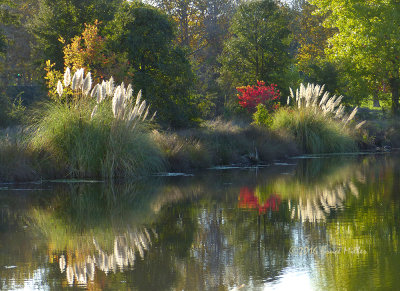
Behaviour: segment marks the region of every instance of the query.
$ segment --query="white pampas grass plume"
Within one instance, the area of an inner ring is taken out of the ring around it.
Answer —
[[[106,98],[107,94],[107,81],[106,83],[103,79],[100,90],[101,96],[100,102],[101,102]]]
[[[68,66],[66,70],[65,69],[64,78],[64,83],[65,87],[68,87],[70,85],[71,81],[71,74],[70,69]]]
[[[351,121],[354,117],[356,114],[358,110],[358,106],[357,105],[351,113],[346,122],[346,123]]]
[[[112,97],[114,94],[114,80],[112,76],[111,77],[107,83],[107,84],[106,91],[107,89],[106,95]]]
[[[92,84],[92,82],[91,73],[89,72],[84,80],[82,88],[82,92],[87,96],[91,88]]]
[[[294,98],[294,96],[292,88],[289,88],[290,92],[290,97],[293,98]]]
[[[122,99],[123,95],[122,94],[122,89],[119,85],[115,90],[114,95],[112,102],[112,107],[113,113],[115,118],[119,117],[121,114],[123,100]]]
[[[57,92],[60,97],[62,96],[63,91],[63,87],[61,81],[58,81],[57,86]]]
[[[157,111],[155,111],[150,120],[151,121],[153,121],[156,115]]]
[[[144,121],[147,117],[149,112],[149,108],[148,106],[143,117],[142,121]]]
[[[132,96],[133,92],[132,86],[133,85],[129,84],[126,90],[126,97],[125,95],[126,100],[130,100]]]
[[[91,119],[93,119],[93,118],[97,112],[98,110],[98,105],[96,105],[93,110],[91,114]]]
[[[365,120],[361,122],[356,125],[355,129],[357,130],[361,128],[366,122],[366,120]]]
[[[146,102],[144,99],[140,106],[138,110],[139,119],[141,117],[142,113],[143,113],[146,106]]]
[[[138,106],[140,102],[142,95],[142,90],[139,90],[136,100],[135,106]]]
[[[73,90],[77,90],[81,89],[82,85],[83,85],[83,81],[84,69],[82,68],[80,69],[79,69],[75,72],[73,77],[72,80],[72,84],[71,86]]]
[[[98,89],[100,85],[98,84],[96,84],[93,88],[90,94],[90,95],[92,98],[96,98],[97,100],[98,96]]]
[[[65,271],[66,265],[66,261],[64,255],[61,255],[59,258],[59,265],[61,273],[63,273]]]
[[[77,83],[78,75],[80,75],[76,72],[75,72],[72,79],[72,83],[71,86],[72,90],[77,90]]]

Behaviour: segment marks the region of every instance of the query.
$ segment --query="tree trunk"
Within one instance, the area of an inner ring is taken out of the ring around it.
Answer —
[[[373,95],[373,107],[381,107],[380,104],[378,95],[378,91],[376,90],[374,90]]]
[[[398,115],[399,113],[399,79],[397,78],[394,78],[390,79],[391,90],[392,98],[392,112],[394,115]]]

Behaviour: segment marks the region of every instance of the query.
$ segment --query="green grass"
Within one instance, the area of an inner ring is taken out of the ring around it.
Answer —
[[[109,102],[102,103],[97,114],[91,120],[92,105],[87,102],[80,102],[77,106],[55,103],[47,104],[34,126],[31,142],[33,151],[40,152],[59,169],[65,172],[67,177],[100,177],[105,178],[134,177],[147,175],[152,172],[160,171],[163,167],[163,160],[158,148],[150,138],[144,124],[139,123],[133,130],[124,121],[113,118]]]
[[[282,108],[274,114],[272,125],[272,129],[279,131],[288,131],[295,139],[300,148],[306,153],[330,153],[349,152],[357,150],[356,144],[348,129],[343,123],[333,119],[328,116],[323,114],[318,108],[311,107],[307,108],[295,108],[297,109]]]

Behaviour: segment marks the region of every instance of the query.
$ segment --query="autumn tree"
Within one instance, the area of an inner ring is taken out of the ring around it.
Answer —
[[[57,88],[57,83],[63,76],[64,69],[69,68],[73,73],[82,67],[86,72],[90,72],[95,83],[99,83],[104,79],[108,79],[112,76],[119,81],[131,82],[131,77],[128,72],[128,64],[124,57],[118,56],[107,47],[107,39],[99,35],[99,24],[96,20],[94,24],[85,24],[85,29],[82,34],[74,37],[70,40],[65,40],[62,38],[58,39],[63,45],[63,71],[56,70],[55,64],[48,60],[45,67],[46,75],[45,77],[50,97],[58,99]]]
[[[95,19],[105,23],[112,20],[117,8],[124,0],[87,0],[83,1],[79,0],[37,0],[37,12],[29,21],[28,26],[36,39],[36,57],[38,61],[38,65],[42,64],[49,59],[56,63],[56,68],[60,70],[63,68],[63,44],[58,40],[61,37],[66,40],[70,40],[77,35],[81,34],[85,28],[84,23],[94,23]]]
[[[376,0],[363,1],[357,0],[349,0],[345,1],[341,0],[310,0],[309,2],[317,6],[320,14],[326,17],[324,24],[326,28],[337,28],[338,32],[328,39],[329,46],[325,51],[329,60],[339,65],[348,75],[350,81],[352,75],[355,78],[361,78],[368,86],[371,92],[379,88],[386,87],[390,88],[391,96],[391,107],[393,113],[399,114],[399,98],[400,78],[399,74],[400,62],[400,5],[396,1]]]

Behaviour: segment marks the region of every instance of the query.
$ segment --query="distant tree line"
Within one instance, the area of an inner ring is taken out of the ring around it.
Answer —
[[[295,0],[287,1],[261,0],[246,1],[236,0],[154,0],[145,2],[120,0],[0,0],[0,46],[1,102],[11,104],[15,96],[6,96],[6,86],[19,84],[44,83],[46,61],[50,60],[52,67],[46,70],[62,71],[68,66],[79,65],[98,72],[100,78],[108,78],[111,74],[120,81],[132,82],[136,90],[141,89],[158,114],[159,121],[166,126],[179,127],[194,124],[199,120],[240,110],[237,104],[236,87],[255,84],[259,81],[277,85],[283,95],[288,94],[288,86],[295,87],[301,82],[312,82],[326,85],[329,91],[344,94],[346,103],[356,105],[365,103],[372,98],[377,103],[388,104],[395,115],[399,112],[400,64],[398,53],[400,49],[399,32],[400,6],[394,2],[381,0],[362,1],[350,0],[345,5],[340,1]],[[89,25],[96,25],[95,37],[86,30]]]

